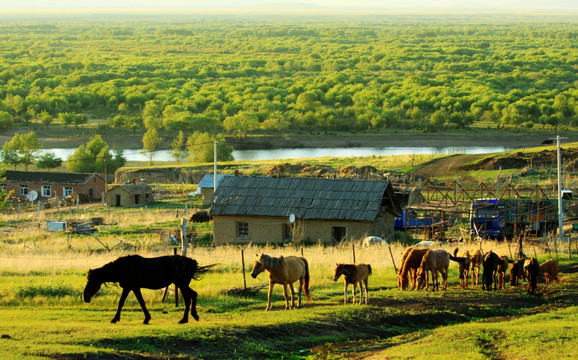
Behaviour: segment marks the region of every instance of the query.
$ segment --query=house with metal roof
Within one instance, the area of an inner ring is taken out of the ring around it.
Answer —
[[[280,243],[301,242],[334,244],[345,241],[362,239],[369,235],[382,237],[387,240],[393,240],[395,216],[400,214],[401,210],[391,183],[384,181],[376,181],[344,179],[296,178],[282,178],[239,176],[229,176],[222,179],[217,188],[213,204],[210,211],[214,222],[214,244]]]
[[[214,188],[214,174],[206,174],[197,186],[197,194],[202,196],[202,205],[211,205],[213,200]],[[222,179],[227,176],[231,176],[233,175],[217,174],[216,179],[217,183],[217,187],[218,187]]]
[[[35,201],[47,201],[57,197],[61,198],[79,196],[82,198],[90,200],[98,200],[102,199],[105,189],[105,181],[103,177],[94,173],[45,172],[29,171],[17,171],[7,170],[4,175],[5,180],[2,186],[7,192],[13,192],[13,195],[24,201],[28,200]]]

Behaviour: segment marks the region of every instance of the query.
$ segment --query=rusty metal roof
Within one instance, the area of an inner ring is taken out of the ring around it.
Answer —
[[[239,176],[224,177],[217,187],[211,211],[211,215],[222,216],[230,215],[246,216],[288,217],[292,214],[301,219],[368,221],[374,221],[381,212],[386,211],[395,213],[400,211],[391,183],[384,181],[378,181],[343,179],[293,178],[282,178]]]

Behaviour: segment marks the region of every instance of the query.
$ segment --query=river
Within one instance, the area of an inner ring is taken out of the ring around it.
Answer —
[[[394,155],[409,155],[416,154],[435,155],[439,154],[446,155],[455,153],[468,154],[482,154],[506,151],[512,149],[504,146],[473,146],[469,147],[348,147],[326,148],[294,148],[272,149],[248,150],[237,150],[233,151],[233,156],[236,161],[252,161],[284,159],[308,158],[323,157],[352,157],[371,156]],[[124,151],[125,158],[129,161],[148,161],[148,156],[142,154],[140,149],[129,149]],[[169,150],[154,151],[153,162],[167,162],[174,161]],[[51,152],[61,159],[65,160],[77,149],[70,149],[55,148],[51,149],[45,149],[41,152]]]

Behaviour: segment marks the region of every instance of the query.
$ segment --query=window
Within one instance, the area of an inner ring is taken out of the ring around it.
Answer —
[[[63,187],[63,196],[65,197],[72,196],[73,192],[73,188],[71,187]]]
[[[19,188],[19,195],[24,196],[26,196],[28,193],[28,186],[26,185],[20,185]]]
[[[51,197],[51,186],[41,186],[41,192],[43,197]]]
[[[238,222],[237,225],[237,236],[240,238],[248,238],[249,236],[249,224],[245,222]]]
[[[344,227],[332,227],[332,240],[334,243],[338,243],[346,239],[346,228]]]
[[[6,184],[1,184],[0,187],[0,191],[6,192],[7,188]]]

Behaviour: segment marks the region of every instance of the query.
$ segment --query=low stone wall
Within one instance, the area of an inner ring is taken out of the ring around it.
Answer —
[[[149,184],[159,183],[164,184],[198,184],[208,172],[203,170],[182,168],[178,167],[173,167],[169,168],[157,168],[151,169],[127,170],[119,169],[115,174],[115,183],[120,184],[133,183],[133,179],[138,183],[142,178]]]

